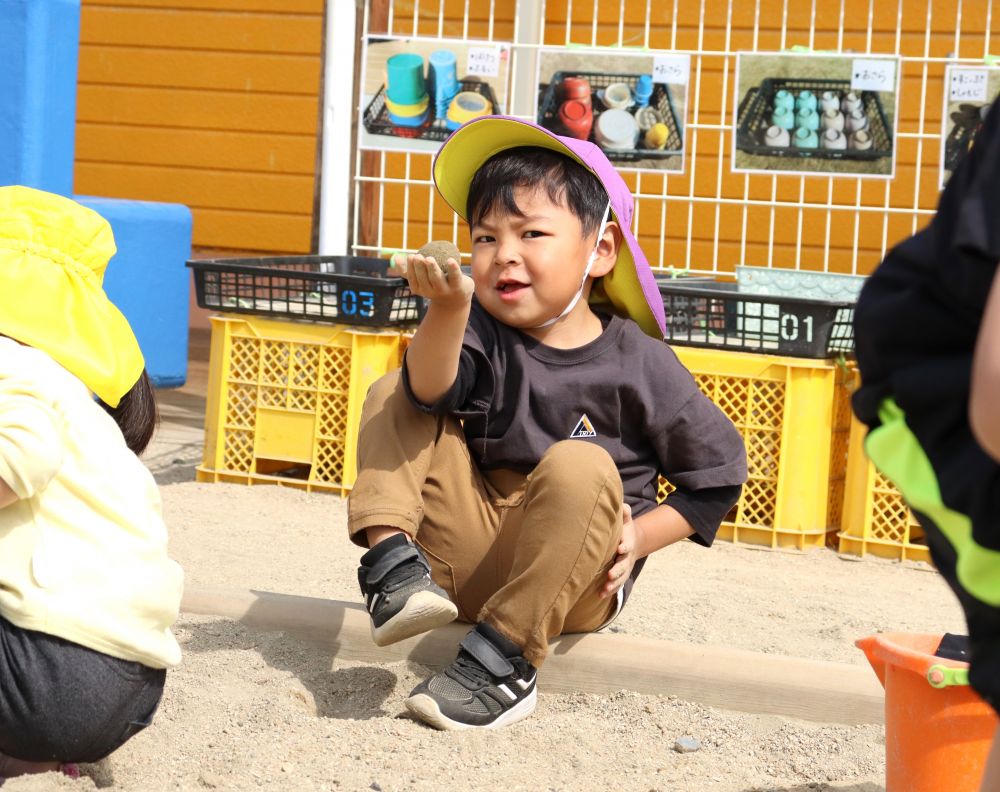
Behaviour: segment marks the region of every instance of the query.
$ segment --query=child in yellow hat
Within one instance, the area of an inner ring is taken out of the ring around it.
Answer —
[[[102,289],[104,270],[115,249],[110,225],[96,213],[64,197],[16,186],[0,188],[0,778],[57,769],[72,773],[73,763],[101,760],[150,723],[162,694],[166,669],[179,664],[180,650],[170,628],[179,611],[183,572],[168,556],[157,485],[137,456],[149,441],[156,423],[156,406],[139,347],[129,325]]]

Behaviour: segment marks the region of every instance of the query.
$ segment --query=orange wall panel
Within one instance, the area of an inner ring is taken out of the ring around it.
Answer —
[[[323,27],[323,0],[83,0],[77,105],[75,189],[80,193],[141,200],[177,202],[190,206],[194,219],[193,239],[195,246],[307,254],[311,246]]]

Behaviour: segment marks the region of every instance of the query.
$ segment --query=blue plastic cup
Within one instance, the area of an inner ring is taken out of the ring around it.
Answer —
[[[640,108],[648,106],[653,90],[653,84],[651,75],[646,74],[642,74],[637,79],[633,93],[635,100],[636,106]]]
[[[450,103],[460,90],[456,72],[456,57],[453,51],[442,49],[434,52],[429,55],[428,88],[435,104],[435,115],[439,118],[445,118]]]
[[[386,61],[387,77],[387,94],[390,100],[399,105],[415,105],[422,101],[426,94],[426,88],[423,70],[424,66],[423,58],[419,55],[414,53],[401,53],[392,56]]]

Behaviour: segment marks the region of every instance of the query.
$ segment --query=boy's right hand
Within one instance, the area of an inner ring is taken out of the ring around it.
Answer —
[[[462,272],[458,262],[452,258],[447,258],[445,273],[434,258],[417,253],[405,255],[396,254],[393,258],[389,274],[398,274],[406,279],[412,293],[424,297],[436,304],[447,307],[459,307],[467,305],[471,300],[474,289],[474,284],[471,278]]]

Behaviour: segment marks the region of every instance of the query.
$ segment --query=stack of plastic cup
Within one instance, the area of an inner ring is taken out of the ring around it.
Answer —
[[[449,105],[461,89],[456,73],[456,57],[453,51],[442,49],[434,52],[429,56],[429,73],[430,91],[433,98],[436,118],[444,120],[447,116]]]
[[[390,120],[395,126],[410,127],[418,127],[425,123],[429,114],[429,103],[424,76],[424,62],[420,55],[412,53],[401,53],[392,56],[386,61],[387,76],[386,105]]]

